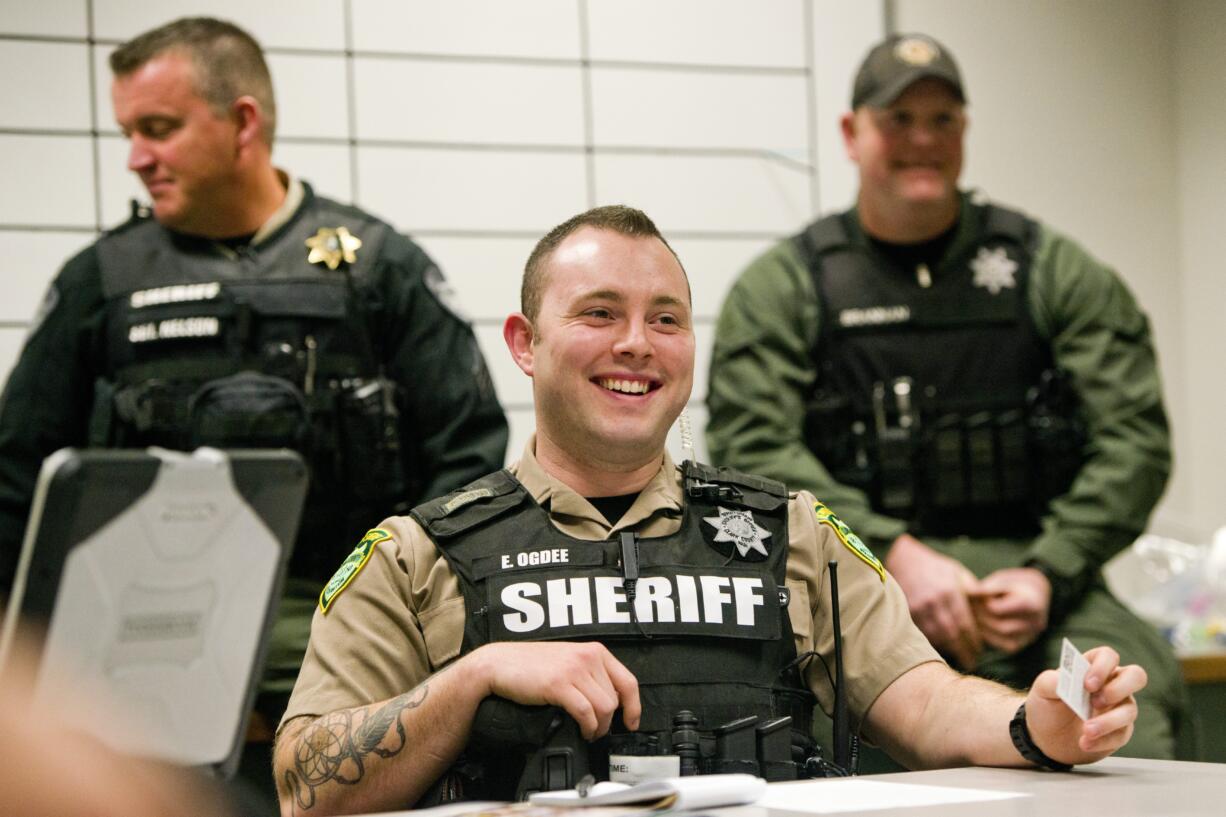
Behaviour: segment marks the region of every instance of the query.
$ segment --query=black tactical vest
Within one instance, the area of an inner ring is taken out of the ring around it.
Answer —
[[[290,221],[258,246],[226,254],[214,242],[173,233],[149,218],[137,218],[97,242],[105,307],[104,351],[91,426],[92,444],[114,447],[160,446],[184,450],[207,444],[225,448],[288,447],[302,452],[311,468],[313,499],[308,502],[308,517],[317,500],[382,503],[387,496],[403,500],[406,492],[399,440],[395,386],[382,377],[368,315],[374,297],[370,276],[390,227],[359,211],[313,195],[308,188],[302,205]],[[352,263],[341,260],[336,269],[308,261],[307,239],[342,228],[361,241]],[[326,577],[338,553],[295,553],[295,574]],[[351,540],[351,531],[336,529],[337,543]]]
[[[680,529],[670,536],[643,538],[630,534],[604,541],[584,541],[563,534],[511,473],[503,470],[413,510],[456,574],[467,608],[463,653],[492,641],[593,640],[602,642],[637,677],[644,712],[637,733],[617,732],[603,741],[606,754],[669,754],[676,713],[692,712],[707,744],[699,770],[713,770],[713,729],[750,715],[763,721],[792,715],[791,730],[803,744],[811,727],[813,696],[801,683],[787,607],[787,494],[781,483],[688,462],[682,467],[688,489]],[[466,790],[465,796],[513,798],[517,773],[503,774],[502,783]],[[506,760],[493,751],[476,761],[486,770]],[[595,764],[591,770],[601,780],[608,771]],[[471,749],[458,769],[475,761]]]
[[[907,520],[915,534],[1034,535],[1049,498],[1066,489],[1082,458],[1083,437],[1069,391],[1053,367],[1050,349],[1034,326],[1025,300],[1038,225],[1019,213],[989,205],[974,205],[966,216],[979,225],[979,235],[967,251],[936,273],[925,268],[903,269],[851,238],[841,215],[824,218],[793,239],[811,269],[821,309],[821,333],[813,353],[817,377],[804,431],[811,447],[836,478],[867,491],[875,511]]]

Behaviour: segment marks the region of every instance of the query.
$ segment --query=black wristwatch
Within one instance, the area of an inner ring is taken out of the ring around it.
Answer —
[[[1018,708],[1009,725],[1010,736],[1015,747],[1024,759],[1040,767],[1055,771],[1068,771],[1073,768],[1072,764],[1061,763],[1047,756],[1035,743],[1030,734],[1026,721],[1025,703],[1023,702]]]

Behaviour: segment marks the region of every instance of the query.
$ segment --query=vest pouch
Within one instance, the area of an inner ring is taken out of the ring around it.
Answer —
[[[878,433],[877,442],[879,469],[880,505],[885,514],[903,516],[910,512],[916,505],[914,459],[915,446],[911,430],[899,427],[889,427]]]
[[[97,392],[90,430],[91,435],[106,435],[106,446],[125,448],[159,446],[175,449],[187,449],[192,447],[185,433],[188,423],[188,405],[197,384],[190,381],[151,379],[110,389],[110,417],[99,408],[98,401],[103,398],[102,392]]]
[[[917,486],[915,512],[910,521],[918,533],[943,536],[1026,536],[1035,533],[1038,518],[1030,501],[1034,452],[1029,446],[1028,415],[1019,407],[963,413],[951,412],[934,418],[926,425],[917,457],[923,478]]]
[[[210,446],[220,448],[289,448],[309,455],[311,437],[309,416],[303,395],[294,384],[285,379],[249,371],[245,371],[204,383],[189,400],[188,436],[192,446]]]
[[[366,501],[392,501],[400,504],[408,501],[400,428],[399,386],[388,378],[380,376],[363,382],[341,395],[339,433],[347,487],[355,498]],[[395,507],[398,513],[408,508]]]
[[[580,737],[577,725],[561,708],[547,705],[533,706],[520,704],[498,696],[488,696],[478,707],[465,751],[452,767],[433,784],[413,807],[421,808],[465,800],[522,800],[535,791],[574,787],[588,770],[589,744]]]
[[[601,750],[606,742],[599,740],[590,743],[582,737],[577,722],[564,712],[557,710],[559,714],[553,724],[551,733],[539,748],[527,755],[515,793],[515,801],[526,801],[533,793],[576,788],[583,778],[590,775],[597,780],[607,779],[608,757]]]
[[[95,380],[93,401],[91,407],[88,429],[88,443],[90,447],[100,448],[105,447],[114,447],[112,436],[115,425],[115,412],[114,401],[116,388],[113,382],[105,378],[100,377]]]
[[[935,419],[927,428],[925,434],[925,447],[921,457],[925,470],[924,490],[921,495],[929,508],[939,510],[963,507],[968,501],[968,493],[964,476],[962,419],[960,415],[946,414]]]
[[[1001,502],[1010,505],[1025,504],[1030,492],[1030,453],[1027,446],[1027,424],[1025,412],[1020,409],[999,413],[994,419],[994,435]]]
[[[876,479],[874,441],[870,439],[868,424],[860,417],[846,397],[822,389],[814,395],[807,407],[804,424],[804,436],[808,446],[840,482],[868,492]]]

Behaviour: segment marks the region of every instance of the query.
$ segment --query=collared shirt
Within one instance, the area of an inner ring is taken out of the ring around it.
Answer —
[[[408,517],[392,517],[379,527],[391,536],[375,546],[365,566],[332,603],[327,614],[315,611],[309,649],[282,724],[301,716],[313,716],[385,700],[409,690],[460,656],[465,618],[464,600],[448,563],[419,524]],[[844,663],[849,705],[855,720],[860,721],[878,695],[895,679],[916,665],[941,659],[912,623],[903,592],[888,574],[881,573],[842,542],[832,527],[819,521],[811,493],[792,494],[789,504],[789,549],[785,582],[791,594],[788,610],[798,653],[814,650],[832,667],[834,647],[827,562],[838,559]],[[588,501],[544,470],[533,454],[534,440],[529,441],[521,461],[510,468],[534,500],[547,510],[554,525],[567,535],[590,541],[606,540],[627,528],[646,538],[676,533],[681,525],[683,493],[679,470],[665,453],[659,470],[617,524],[611,525]],[[805,676],[825,712],[832,712],[833,690],[819,661],[810,661]]]
[[[294,217],[305,198],[305,188],[301,180],[286,171],[278,169],[277,174],[286,192],[282,202],[251,237],[248,244],[253,247],[258,246]],[[214,242],[219,251],[231,259],[238,256],[238,251],[222,242]]]
[[[257,245],[266,239],[275,231],[288,222],[297,211],[305,197],[305,190],[301,180],[286,171],[278,169],[277,174],[286,190],[286,195],[278,209],[264,222],[252,238],[251,245]]]

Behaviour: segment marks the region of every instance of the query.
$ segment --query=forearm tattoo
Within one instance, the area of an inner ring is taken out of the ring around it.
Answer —
[[[292,768],[284,772],[285,789],[292,792],[297,806],[303,810],[311,809],[316,803],[315,789],[331,781],[345,785],[358,784],[365,776],[367,758],[372,754],[385,759],[395,756],[404,749],[407,741],[404,726],[400,718],[401,712],[420,706],[428,694],[428,685],[424,683],[411,691],[392,699],[373,711],[362,709],[335,712],[317,719],[299,734]],[[393,745],[387,748],[379,746],[390,736],[393,724],[396,730]]]

